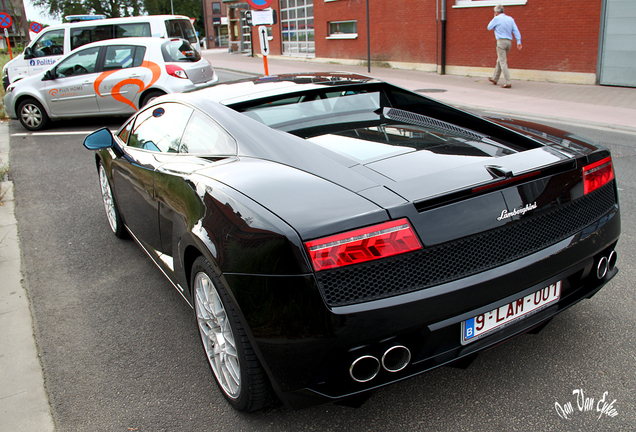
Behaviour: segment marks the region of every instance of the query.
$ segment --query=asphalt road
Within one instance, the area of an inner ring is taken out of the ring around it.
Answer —
[[[539,335],[526,335],[481,354],[467,370],[442,368],[376,392],[361,408],[328,405],[295,412],[279,407],[252,414],[234,413],[217,390],[201,349],[192,311],[135,242],[119,240],[110,232],[101,201],[93,154],[82,147],[83,134],[105,125],[115,129],[122,119],[57,123],[47,134],[27,134],[17,121],[11,121],[11,175],[13,180],[25,282],[31,300],[38,346],[44,368],[45,382],[57,431],[363,431],[406,430],[435,431],[620,431],[636,430],[636,329],[634,288],[636,244],[634,222],[636,179],[636,135],[567,126],[561,127],[607,145],[613,150],[623,217],[623,232],[618,248],[620,273],[599,294],[558,316]],[[610,411],[604,414],[596,411],[615,400]]]

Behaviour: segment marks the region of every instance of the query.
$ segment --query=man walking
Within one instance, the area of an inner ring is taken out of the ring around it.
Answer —
[[[487,30],[494,30],[497,43],[497,62],[493,77],[488,80],[496,85],[503,70],[504,77],[504,83],[501,88],[511,88],[510,76],[507,64],[507,55],[511,48],[512,44],[513,34],[517,42],[517,47],[520,51],[522,48],[520,32],[513,18],[504,14],[504,6],[498,4],[494,9],[494,17],[487,26]]]

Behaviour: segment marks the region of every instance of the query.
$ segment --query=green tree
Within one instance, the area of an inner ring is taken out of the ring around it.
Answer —
[[[84,14],[102,14],[109,18],[141,15],[144,11],[143,0],[48,0],[34,0],[33,4],[46,10],[49,15],[60,18],[67,15]]]
[[[183,15],[195,19],[194,28],[199,32],[199,36],[203,39],[204,28],[202,4],[202,0],[172,0],[172,5],[170,0],[144,0],[144,7],[149,15],[171,14],[173,9],[175,15]]]
[[[59,18],[69,15],[86,14],[102,14],[109,18],[132,16],[138,16],[146,13],[150,15],[169,14],[174,10],[174,14],[187,16],[196,19],[194,26],[202,37],[204,30],[202,4],[201,0],[171,0],[157,0],[34,0],[33,5],[45,9],[49,15]]]

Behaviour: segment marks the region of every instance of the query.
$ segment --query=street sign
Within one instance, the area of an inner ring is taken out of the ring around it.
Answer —
[[[0,13],[0,28],[9,28],[12,24],[12,18],[8,14],[3,12],[4,13]]]
[[[247,0],[248,4],[253,8],[259,10],[265,9],[270,7],[272,3],[273,0]]]
[[[267,28],[263,25],[262,25],[258,27],[259,41],[262,55],[266,56],[269,55],[269,45],[267,32]]]
[[[277,15],[276,10],[272,9],[268,9],[264,10],[249,10],[245,12],[245,16],[247,25],[251,26],[268,25],[272,25],[277,24]]]
[[[30,30],[35,33],[39,33],[42,29],[42,25],[41,24],[36,22],[32,22],[30,26]]]

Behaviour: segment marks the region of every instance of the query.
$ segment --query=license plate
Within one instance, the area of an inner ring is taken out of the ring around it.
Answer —
[[[485,313],[474,317],[462,322],[462,344],[466,344],[474,341],[515,321],[538,311],[559,300],[561,287],[561,280],[534,293]]]

